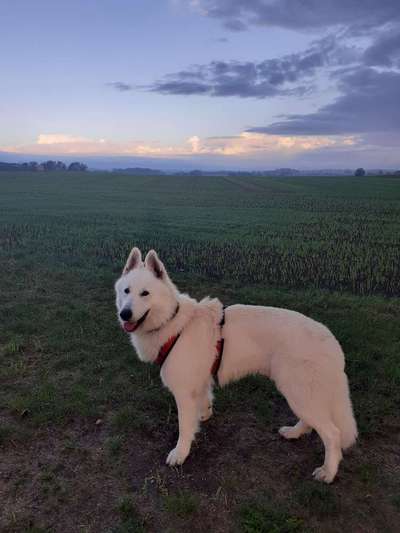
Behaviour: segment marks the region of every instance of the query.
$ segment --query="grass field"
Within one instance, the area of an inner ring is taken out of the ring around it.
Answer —
[[[400,201],[400,178],[261,178],[135,177],[96,173],[78,174],[0,174],[0,531],[9,532],[213,532],[278,533],[310,531],[327,532],[398,532],[400,517]],[[239,302],[291,307],[327,324],[344,347],[360,438],[356,447],[346,456],[334,485],[323,486],[311,480],[311,471],[322,462],[323,448],[315,434],[294,442],[282,441],[276,433],[279,427],[295,420],[285,402],[268,381],[254,376],[217,392],[215,416],[203,426],[187,462],[180,468],[170,469],[163,463],[177,436],[177,420],[173,398],[162,388],[156,368],[140,364],[115,318],[113,284],[132,245],[157,249],[180,289],[195,296],[216,295],[226,304]]]

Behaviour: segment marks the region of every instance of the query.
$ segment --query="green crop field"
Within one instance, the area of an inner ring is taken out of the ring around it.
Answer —
[[[0,530],[6,532],[222,532],[396,532],[400,521],[400,301],[400,177],[331,178],[195,177],[140,177],[102,173],[0,173]],[[182,467],[170,469],[163,463],[177,436],[177,419],[173,399],[160,383],[157,369],[139,363],[115,317],[113,285],[132,246],[157,250],[180,289],[196,297],[217,296],[227,305],[238,302],[293,308],[327,324],[344,347],[360,440],[344,459],[336,481],[328,487],[311,480],[312,469],[322,463],[323,448],[314,433],[295,442],[281,441],[276,429],[295,420],[284,400],[268,381],[254,376],[216,392],[215,414],[199,434],[190,456]]]

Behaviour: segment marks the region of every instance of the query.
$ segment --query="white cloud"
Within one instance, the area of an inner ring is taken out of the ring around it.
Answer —
[[[250,132],[244,132],[239,135],[232,137],[209,138],[202,141],[197,138],[195,145],[196,153],[215,154],[229,156],[246,156],[260,154],[277,154],[288,155],[307,151],[311,151],[334,146],[338,147],[356,143],[355,137],[338,137],[286,136],[268,135]]]
[[[236,158],[254,156],[265,156],[272,155],[285,157],[296,154],[315,151],[325,148],[337,148],[355,146],[360,140],[353,136],[294,136],[274,135],[252,132],[243,132],[236,136],[201,138],[195,135],[189,138],[183,143],[179,145],[165,145],[158,142],[131,141],[116,143],[103,138],[97,139],[91,139],[59,133],[55,134],[40,134],[34,144],[26,145],[2,147],[2,150],[15,153],[39,155],[120,155],[164,157],[215,155]]]
[[[37,140],[37,144],[42,145],[64,144],[75,143],[80,143],[91,142],[87,139],[82,137],[74,136],[63,134],[40,134]]]

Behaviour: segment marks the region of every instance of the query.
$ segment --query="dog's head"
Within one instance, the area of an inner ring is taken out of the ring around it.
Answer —
[[[150,250],[143,263],[140,249],[135,247],[131,250],[121,276],[115,285],[117,310],[120,323],[124,330],[129,333],[152,330],[160,327],[177,306],[177,290],[171,281],[163,264],[154,250]]]

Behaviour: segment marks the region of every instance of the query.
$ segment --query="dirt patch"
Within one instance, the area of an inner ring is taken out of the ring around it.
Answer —
[[[0,498],[3,503],[0,515],[0,527],[3,532],[26,531],[34,527],[57,532],[85,531],[90,532],[123,531],[124,520],[118,505],[123,498],[131,498],[146,531],[209,531],[222,532],[239,530],[239,508],[250,501],[289,510],[305,529],[325,532],[348,531],[379,532],[397,530],[400,514],[394,502],[399,490],[399,435],[391,441],[380,438],[360,442],[344,459],[336,482],[331,486],[325,487],[311,480],[312,469],[322,462],[323,447],[315,433],[292,443],[279,438],[274,427],[262,427],[254,415],[243,413],[218,413],[204,426],[186,463],[180,468],[168,468],[164,462],[168,451],[175,445],[176,427],[168,425],[149,434],[135,432],[123,439],[117,454],[106,447],[112,435],[109,423],[91,424],[76,420],[61,428],[38,429],[31,434],[29,440],[8,443],[1,451],[0,482]],[[184,507],[166,505],[168,496],[179,494],[181,498],[192,497],[193,501],[186,516],[182,516]],[[282,418],[286,423],[288,413],[282,412]]]

